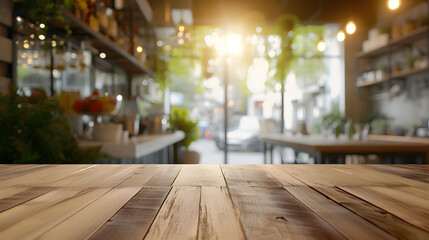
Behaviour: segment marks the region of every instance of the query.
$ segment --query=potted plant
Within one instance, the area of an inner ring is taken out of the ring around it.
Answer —
[[[188,150],[191,143],[199,139],[200,135],[197,125],[198,121],[193,121],[190,117],[189,111],[187,109],[179,107],[173,107],[169,116],[169,120],[168,121],[170,125],[170,129],[183,131],[185,135],[184,139],[179,142],[179,143],[184,151],[184,155],[179,161],[180,163],[195,164],[199,163],[200,156],[198,152]]]

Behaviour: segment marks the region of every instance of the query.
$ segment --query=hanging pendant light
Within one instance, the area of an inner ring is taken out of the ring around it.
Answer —
[[[337,34],[337,39],[339,42],[343,42],[345,39],[345,34],[341,29]]]
[[[349,21],[346,26],[346,32],[349,34],[354,34],[356,31],[356,26],[354,22],[353,21]]]

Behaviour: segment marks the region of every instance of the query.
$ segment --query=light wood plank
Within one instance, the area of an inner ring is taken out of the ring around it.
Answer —
[[[242,186],[240,187],[249,186],[255,186],[274,187],[282,186],[278,181],[270,176],[267,172],[255,165],[221,165],[221,168],[228,186]]]
[[[382,172],[369,167],[364,165],[353,165],[355,166],[347,165],[340,165],[336,168],[351,172],[361,178],[366,179],[369,181],[379,183],[378,185],[393,186],[397,186],[404,185],[428,188],[429,184],[419,181],[406,178],[389,173]]]
[[[45,232],[71,216],[98,198],[109,190],[109,188],[99,188],[95,189],[91,189],[68,200],[59,203],[45,210],[31,216],[29,216],[25,219],[6,229],[0,233],[0,239],[33,239],[38,237]]]
[[[47,187],[35,187],[23,191],[2,199],[0,199],[0,212],[2,212],[26,202],[40,196],[52,190],[53,190],[53,188]]]
[[[260,187],[230,187],[230,193],[235,206],[238,210],[246,238],[247,239],[341,239],[345,238],[333,228],[310,210],[282,187],[274,187],[270,188]]]
[[[143,239],[156,216],[162,204],[170,191],[170,187],[146,187],[142,189],[122,208],[101,228],[90,238],[93,239],[98,239],[102,240],[107,239],[111,240],[116,239],[121,240],[126,236],[127,239]]]
[[[119,185],[119,187],[130,187],[153,186],[157,186],[161,187],[166,186],[171,186],[178,174],[182,166],[164,165],[151,165],[149,166],[140,166],[132,176]]]
[[[269,164],[265,165],[259,165],[260,168],[264,169],[271,177],[275,179],[279,182],[284,186],[306,186],[306,184],[282,170],[286,166],[282,165],[273,165]]]
[[[15,186],[40,186],[44,185],[45,186],[51,183],[68,176],[84,170],[90,167],[96,165],[48,165],[46,166],[52,166],[48,168],[38,169],[35,171],[18,177],[8,178],[0,182],[0,187]]]
[[[31,187],[8,187],[4,188],[0,188],[0,199],[6,198],[16,194],[24,191],[30,188]]]
[[[184,165],[181,170],[179,174],[173,184],[173,186],[226,186],[223,176],[222,172],[219,165]]]
[[[17,223],[50,207],[61,202],[71,198],[83,192],[81,188],[77,189],[56,189],[22,204],[8,210],[0,214],[0,231],[1,231]]]
[[[429,231],[429,201],[412,195],[408,195],[395,191],[388,187],[360,187],[354,186],[352,187],[342,187],[340,188],[379,207],[387,211],[424,230]]]
[[[316,187],[315,189],[324,195],[356,214],[382,229],[392,235],[399,239],[409,239],[424,240],[429,239],[429,233],[422,230],[412,225],[384,210],[377,207],[341,190],[337,188],[321,187]]]
[[[134,186],[129,188],[119,188],[111,190],[75,214],[40,236],[40,239],[87,239],[92,235],[107,221],[141,189]],[[75,230],[79,228],[79,232]]]
[[[429,168],[425,167],[426,165],[418,164],[420,165],[373,165],[367,166],[367,167],[375,169],[379,171],[390,173],[401,176],[407,178],[415,180],[423,181],[424,182],[429,183]]]
[[[199,221],[198,239],[202,240],[205,239],[245,239],[239,218],[230,198],[228,191],[226,187],[213,187],[203,186],[201,190],[200,216]]]
[[[185,239],[196,239],[197,237],[200,198],[201,187],[190,187],[174,186],[172,189],[151,227],[145,239],[172,239],[176,240]]]
[[[90,187],[113,187],[117,186],[130,177],[134,174],[134,170],[136,169],[138,165],[97,165],[86,170],[78,172],[61,179],[55,181],[47,183],[48,186],[67,187],[85,186]]]
[[[397,239],[363,219],[329,199],[308,187],[285,187],[285,189],[294,195],[298,199],[319,216],[322,218],[346,237],[349,239]]]

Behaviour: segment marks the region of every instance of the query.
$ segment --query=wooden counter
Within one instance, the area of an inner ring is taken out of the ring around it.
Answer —
[[[425,143],[404,141],[392,141],[375,139],[359,140],[354,140],[344,137],[336,138],[332,136],[328,137],[320,135],[298,135],[274,133],[261,133],[258,138],[266,143],[289,147],[298,152],[306,152],[315,158],[317,163],[326,163],[326,159],[330,157],[343,157],[349,154],[376,154],[396,156],[403,155],[416,157],[420,163],[426,163],[429,150],[429,143]],[[266,154],[264,154],[266,163]],[[272,153],[272,148],[270,150]]]
[[[157,134],[144,135],[132,137],[127,141],[123,142],[105,142],[89,140],[79,140],[79,146],[84,147],[98,146],[102,145],[101,152],[107,154],[115,158],[123,158],[136,159],[141,157],[155,152],[168,147],[180,141],[184,138],[184,134],[181,130],[173,133]]]
[[[429,239],[429,165],[423,165],[0,165],[0,239],[216,239]]]

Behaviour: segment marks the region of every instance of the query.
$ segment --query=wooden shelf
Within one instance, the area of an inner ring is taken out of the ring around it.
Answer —
[[[415,30],[413,33],[403,37],[396,39],[390,40],[388,44],[379,48],[374,49],[370,51],[364,52],[360,52],[356,54],[356,58],[367,58],[385,54],[392,48],[397,47],[401,45],[404,45],[409,44],[421,38],[429,36],[429,27],[424,26],[426,27],[421,27]]]
[[[124,69],[128,72],[135,74],[140,74],[144,73],[154,77],[155,73],[151,70],[139,62],[134,56],[118,47],[109,39],[103,35],[91,29],[86,23],[75,17],[72,13],[65,9],[61,9],[64,16],[69,22],[70,26],[74,32],[81,33],[87,36],[91,37],[92,45],[101,52],[106,53],[106,60],[114,64],[119,66]]]
[[[366,87],[378,84],[385,82],[389,80],[388,78],[385,78],[379,81],[369,81],[358,83],[356,83],[356,86],[359,87]]]
[[[395,79],[398,79],[403,78],[417,74],[423,73],[427,71],[429,71],[429,67],[425,67],[427,68],[417,69],[415,69],[407,70],[391,74],[390,77],[385,78],[380,81],[375,81],[359,83],[356,84],[357,87],[366,87],[379,84],[385,82]]]

